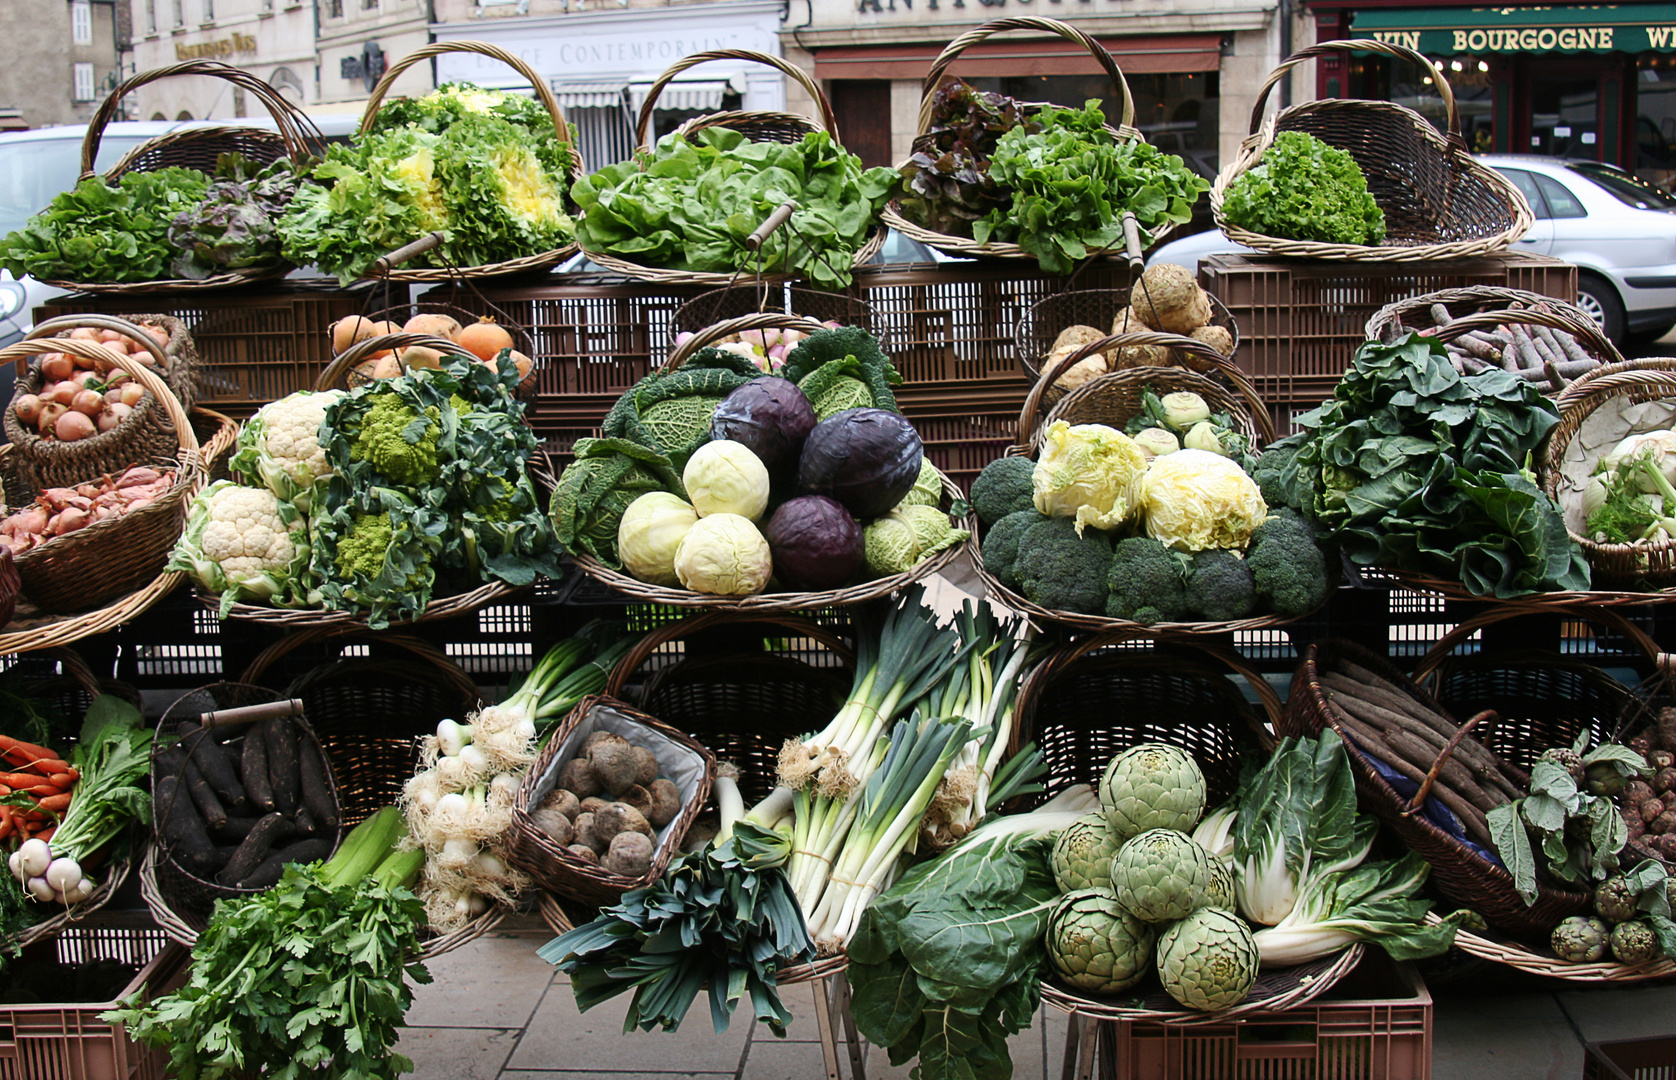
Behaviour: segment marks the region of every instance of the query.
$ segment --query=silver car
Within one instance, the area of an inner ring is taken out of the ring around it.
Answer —
[[[1655,340],[1676,326],[1676,198],[1618,168],[1594,162],[1519,155],[1483,155],[1479,160],[1503,173],[1524,192],[1536,219],[1533,227],[1515,248],[1551,256],[1579,266],[1579,305],[1591,314],[1616,345],[1632,338]],[[1213,230],[1166,244],[1151,255],[1147,263],[1171,262],[1196,270],[1199,259],[1217,253],[1253,253]]]

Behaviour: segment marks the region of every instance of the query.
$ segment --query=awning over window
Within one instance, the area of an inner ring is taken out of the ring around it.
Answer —
[[[666,85],[659,94],[655,108],[662,110],[696,110],[706,112],[720,111],[725,93],[742,93],[744,81],[742,76],[719,80],[676,80]],[[629,87],[631,111],[637,114],[651,90],[653,81],[631,83]]]
[[[1352,21],[1352,35],[1397,44],[1430,55],[1509,53],[1580,53],[1676,51],[1676,4],[1636,4],[1605,6],[1565,6],[1530,8],[1424,8],[1388,9],[1356,12]]]
[[[1056,38],[1052,40],[983,42],[965,50],[950,71],[975,77],[1010,77],[1097,74],[1104,70],[1089,52],[1074,42]],[[819,49],[815,54],[815,77],[820,80],[921,80],[943,47],[938,43],[906,45],[850,46]],[[1155,35],[1100,40],[1102,45],[1112,54],[1125,74],[1219,71],[1221,34],[1193,34],[1189,35]]]
[[[619,107],[621,103],[625,84],[621,81],[555,83],[552,88],[562,109]]]

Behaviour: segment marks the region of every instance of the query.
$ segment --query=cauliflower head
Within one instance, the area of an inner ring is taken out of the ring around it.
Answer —
[[[281,510],[281,499],[265,488],[242,486],[228,480],[214,482],[194,499],[186,528],[173,553],[168,568],[190,574],[203,588],[221,595],[223,614],[240,600],[289,606],[307,587],[306,570],[310,553],[306,525],[300,518],[287,522]]]
[[[1148,535],[1180,551],[1193,552],[1210,549],[1243,549],[1267,514],[1267,507],[1255,482],[1234,461],[1205,450],[1187,449],[1154,459],[1146,470],[1141,486],[1141,507]]]
[[[1074,518],[1079,537],[1089,524],[1103,530],[1115,529],[1133,516],[1138,508],[1140,482],[1147,470],[1147,458],[1135,441],[1115,429],[1100,424],[1072,425],[1060,419],[1049,426],[1032,477],[1035,510],[1047,516]]]
[[[317,484],[322,483],[334,473],[319,437],[328,409],[346,394],[341,390],[322,391],[300,391],[263,406],[241,429],[237,451],[230,463],[233,472],[248,485],[265,487],[295,511],[287,516],[287,523],[310,512]]]

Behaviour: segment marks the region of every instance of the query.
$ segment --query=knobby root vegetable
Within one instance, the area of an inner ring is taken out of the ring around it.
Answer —
[[[614,837],[602,862],[605,868],[612,873],[623,877],[640,878],[650,871],[655,844],[650,837],[642,833],[625,831]]]

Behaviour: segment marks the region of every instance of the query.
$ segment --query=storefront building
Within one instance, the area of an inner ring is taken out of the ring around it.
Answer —
[[[657,78],[675,61],[702,50],[741,49],[780,54],[781,0],[737,0],[653,6],[617,5],[588,8],[585,2],[529,5],[530,14],[461,0],[438,0],[432,32],[435,41],[478,40],[501,46],[526,62],[552,86],[568,121],[576,127],[583,159],[588,169],[628,158],[633,153],[635,121]],[[723,109],[778,110],[788,108],[784,75],[766,66],[729,60],[701,64],[680,74],[654,99],[648,138],[656,139],[692,116]],[[471,53],[448,53],[436,58],[437,83],[459,80],[512,90],[528,83],[500,61]]]
[[[1407,46],[1438,62],[1455,93],[1464,137],[1477,152],[1548,154],[1618,164],[1666,187],[1676,178],[1676,3],[1486,8],[1391,0],[1366,0],[1355,6],[1312,4],[1318,36],[1371,38]],[[1320,65],[1316,91],[1323,97],[1353,96],[1393,100],[1418,109],[1442,125],[1442,99],[1408,63],[1368,55]]]
[[[186,60],[215,60],[239,67],[271,83],[291,101],[302,106],[314,101],[315,43],[314,11],[299,0],[131,0],[135,70],[144,71]],[[220,119],[267,115],[262,103],[225,80],[201,77],[156,80],[134,91],[131,117],[144,120],[189,120]]]
[[[1150,142],[1181,156],[1207,178],[1232,157],[1246,129],[1255,93],[1280,58],[1280,9],[1275,0],[1232,2],[1132,0],[801,0],[793,4],[780,40],[788,55],[805,61],[831,98],[845,144],[871,165],[901,162],[917,132],[923,79],[945,44],[984,22],[1014,15],[1038,15],[1071,22],[1101,43],[1117,59],[1135,103],[1135,123]],[[997,90],[1025,100],[1077,106],[1097,97],[1114,124],[1120,108],[1116,93],[1097,61],[1075,41],[1012,30],[966,49],[950,72],[989,90]]]

